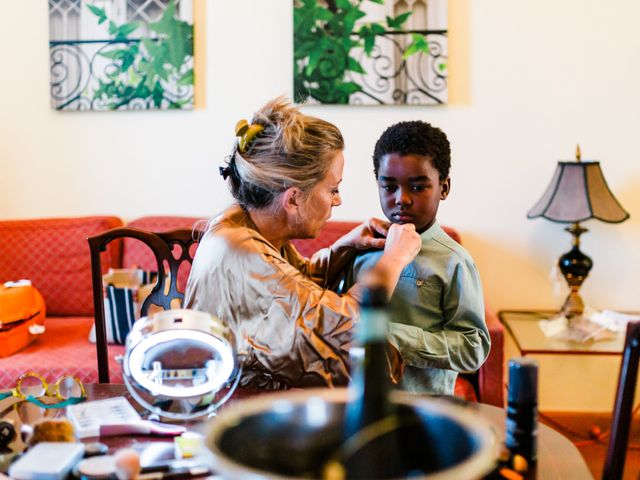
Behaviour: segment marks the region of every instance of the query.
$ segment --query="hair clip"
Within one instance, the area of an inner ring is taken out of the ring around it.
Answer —
[[[223,180],[226,180],[227,178],[231,173],[231,168],[228,166],[224,167],[219,167],[219,172],[220,174],[223,178]]]
[[[246,119],[244,119],[237,122],[235,129],[235,135],[239,137],[238,144],[238,151],[241,153],[246,153],[254,139],[263,131],[265,127],[259,124],[255,124],[249,125]]]

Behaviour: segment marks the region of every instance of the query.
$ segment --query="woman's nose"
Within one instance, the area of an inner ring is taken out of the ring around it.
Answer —
[[[333,199],[332,206],[333,207],[340,206],[342,203],[340,194],[336,194]]]

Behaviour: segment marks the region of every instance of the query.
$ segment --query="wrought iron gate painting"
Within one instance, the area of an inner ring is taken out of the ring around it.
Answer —
[[[148,109],[180,109],[193,108],[194,99],[193,50],[193,19],[192,0],[49,0],[50,42],[50,87],[52,108],[59,110],[125,110]]]
[[[354,104],[442,104],[447,102],[447,64],[448,58],[447,29],[447,0],[294,0],[294,99],[300,103]]]

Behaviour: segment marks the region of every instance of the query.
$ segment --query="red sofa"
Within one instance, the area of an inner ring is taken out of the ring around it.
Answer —
[[[46,331],[28,347],[13,355],[0,359],[0,389],[13,387],[21,374],[30,370],[38,371],[53,383],[61,374],[72,374],[87,383],[96,383],[98,378],[95,345],[87,341],[93,320],[93,306],[88,237],[108,229],[123,225],[122,219],[111,216],[69,218],[0,221],[0,282],[28,278],[44,297],[47,309]],[[503,328],[495,314],[487,308],[486,317],[492,340],[492,350],[489,358],[478,373],[461,376],[456,386],[456,394],[465,398],[503,406]],[[153,270],[155,263],[149,248],[135,239],[126,239],[121,242],[112,242],[103,254],[102,263],[104,269],[136,266]],[[330,244],[357,224],[350,222],[329,222],[316,239],[296,241],[296,245],[303,254],[309,255],[318,249]],[[127,225],[154,231],[164,231],[181,227],[192,227],[199,219],[191,217],[155,216],[136,219]],[[122,346],[109,345],[109,355],[111,382],[122,383],[121,369],[114,358],[123,352]],[[179,284],[185,285],[188,275],[188,267],[179,272]],[[453,238],[460,242],[458,234],[450,229],[446,229]]]

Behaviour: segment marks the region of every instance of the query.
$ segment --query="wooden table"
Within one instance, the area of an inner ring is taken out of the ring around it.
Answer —
[[[567,438],[555,430],[539,422],[538,427],[538,460],[535,471],[526,477],[542,480],[569,479],[573,480],[586,479],[594,479],[585,461],[576,446]],[[505,410],[500,408],[485,404],[472,404],[477,406],[479,414],[491,422],[494,427],[500,442],[504,442],[505,434]]]
[[[536,468],[525,478],[545,480],[566,479],[576,480],[593,478],[584,460],[576,447],[565,437],[556,431],[545,425],[539,423],[538,454],[538,462]],[[171,458],[173,443],[172,438],[160,437],[134,436],[125,437],[108,437],[101,440],[109,446],[111,451],[126,447],[132,447],[140,450],[144,449],[147,456],[142,460],[149,462]],[[499,441],[503,442],[505,434],[505,413],[504,409],[485,404],[470,403],[467,407],[476,411],[494,426]],[[94,400],[122,395],[128,398],[133,405],[138,406],[128,394],[124,385],[106,384],[91,384],[86,386],[87,394],[90,399]],[[230,405],[256,393],[238,390],[226,405]],[[197,429],[202,429],[204,425],[203,421],[189,425]],[[90,441],[97,439],[86,439]]]

